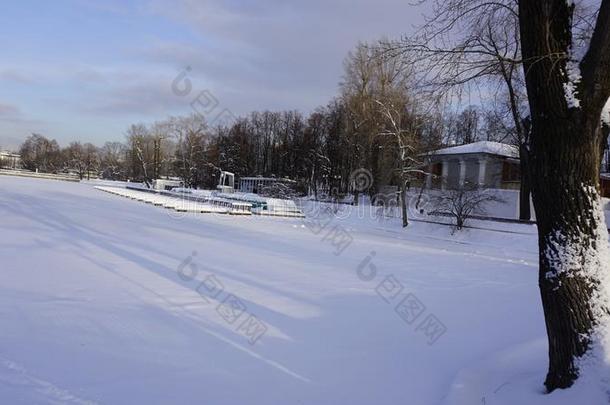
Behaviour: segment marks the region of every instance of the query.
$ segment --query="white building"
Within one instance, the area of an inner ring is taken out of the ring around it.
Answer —
[[[433,176],[427,176],[427,189],[437,189],[456,188],[468,184],[477,185],[485,188],[506,189],[519,189],[520,183],[520,171],[519,152],[517,147],[502,143],[487,141],[483,141],[475,143],[440,149],[426,155],[429,173]]]
[[[153,188],[154,190],[165,191],[169,191],[173,189],[174,188],[179,188],[184,186],[184,182],[178,179],[157,179],[153,180]]]
[[[15,169],[21,169],[21,157],[19,154],[6,151],[0,151],[0,168]]]

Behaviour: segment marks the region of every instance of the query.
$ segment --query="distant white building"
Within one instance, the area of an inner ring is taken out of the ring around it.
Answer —
[[[153,189],[161,191],[168,191],[173,189],[174,188],[179,188],[184,186],[184,182],[180,180],[176,179],[155,179],[157,180],[153,180]]]
[[[430,152],[427,156],[428,171],[433,175],[427,177],[427,188],[434,189],[456,188],[467,184],[471,184],[486,188],[505,189],[520,189],[520,165],[518,148],[511,145],[489,141],[482,141],[469,144],[445,148]]]
[[[292,180],[288,179],[269,177],[241,177],[240,180],[239,191],[245,193],[251,193],[258,194],[263,189],[274,184],[279,183],[292,186],[296,184],[296,182]]]
[[[6,151],[0,151],[0,168],[17,169],[21,169],[21,157],[19,154]]]

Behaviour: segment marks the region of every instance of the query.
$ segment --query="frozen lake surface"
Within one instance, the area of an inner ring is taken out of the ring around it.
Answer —
[[[537,252],[534,226],[507,225],[513,233],[473,230],[451,236],[449,227],[416,222],[405,231],[396,220],[361,219],[354,213],[324,220],[182,214],[94,190],[93,185],[21,178],[0,177],[0,253],[2,273],[0,283],[0,402],[18,404],[177,404],[463,404],[556,403],[557,395],[540,396],[546,365],[546,340],[537,284]]]

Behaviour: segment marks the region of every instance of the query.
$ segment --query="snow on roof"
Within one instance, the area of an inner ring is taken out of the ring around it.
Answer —
[[[250,180],[274,182],[296,182],[293,180],[285,178],[267,177],[242,177],[241,176],[240,181],[246,180]]]
[[[490,141],[482,141],[474,143],[440,149],[429,153],[432,155],[443,155],[466,154],[484,153],[489,154],[513,158],[519,158],[519,153],[518,148],[512,145]]]

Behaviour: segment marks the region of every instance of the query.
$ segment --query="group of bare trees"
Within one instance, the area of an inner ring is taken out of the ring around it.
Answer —
[[[38,134],[33,134],[28,137],[20,147],[20,152],[22,164],[26,169],[34,171],[51,172],[58,170],[60,168],[62,159],[59,144],[54,140],[50,140],[43,136]]]
[[[39,134],[32,134],[24,141],[19,150],[21,158],[21,164],[24,169],[35,171],[51,173],[61,173],[70,172],[82,179],[92,175],[97,176],[103,172],[107,178],[119,178],[122,174],[125,151],[124,144],[117,142],[108,142],[101,147],[97,147],[90,143],[71,142],[68,146],[61,148],[56,140],[47,138]]]
[[[233,172],[238,176],[288,177],[298,181],[299,191],[317,196],[321,193],[333,197],[353,192],[377,193],[379,185],[392,185],[404,192],[415,179],[421,180],[425,173],[421,159],[422,153],[441,146],[467,143],[479,140],[504,140],[511,136],[513,129],[510,122],[494,104],[483,107],[469,106],[462,111],[454,109],[447,103],[430,102],[417,86],[417,72],[410,59],[387,51],[387,42],[358,44],[347,57],[338,95],[326,105],[316,109],[307,117],[296,111],[254,112],[222,127],[210,127],[202,116],[196,114],[180,117],[170,117],[150,125],[134,124],[127,129],[124,142],[108,142],[98,149],[90,144],[73,143],[62,149],[55,143],[38,154],[44,158],[30,158],[31,140],[23,144],[22,152],[26,168],[44,171],[71,171],[83,178],[93,174],[110,179],[139,181],[150,185],[153,179],[167,176],[180,177],[188,187],[215,187],[220,169]],[[372,173],[371,187],[366,190],[355,189],[350,175],[357,169],[365,169]],[[405,225],[406,209],[403,203]]]
[[[522,68],[517,2],[513,0],[502,0],[495,2],[460,0],[439,1],[432,0],[432,13],[415,35],[391,41],[382,41],[386,52],[397,57],[402,57],[411,65],[417,77],[418,90],[429,98],[439,100],[448,98],[452,100],[472,93],[481,94],[481,87],[489,94],[487,102],[493,106],[484,115],[471,108],[465,109],[451,132],[456,144],[467,143],[490,136],[495,140],[513,144],[519,148],[522,174],[521,189],[520,219],[530,220],[530,189],[527,148],[529,133],[525,119],[528,115],[524,76]],[[480,121],[484,121],[484,133],[479,135]]]

